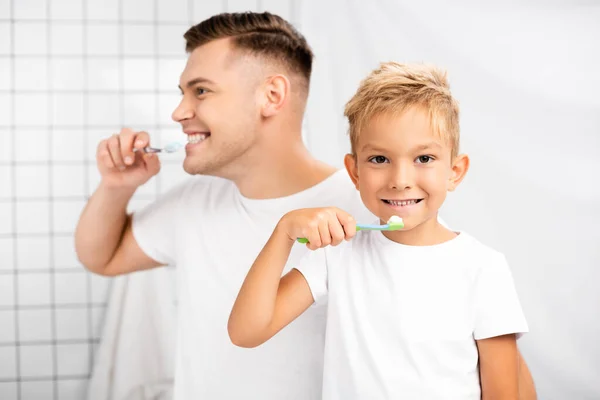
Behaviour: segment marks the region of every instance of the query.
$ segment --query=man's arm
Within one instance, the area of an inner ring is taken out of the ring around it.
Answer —
[[[126,208],[128,203],[133,194],[129,191],[115,190],[105,187],[101,184],[84,209],[76,229],[75,242],[76,251],[80,261],[89,271],[106,276],[113,276],[151,268],[161,265],[146,255],[138,245],[132,233],[132,215],[127,215]]]
[[[519,400],[537,400],[537,396],[533,379],[528,367],[520,351],[518,351],[519,369],[518,383],[519,387]]]
[[[519,400],[519,357],[514,333],[509,335],[504,335],[476,341],[479,354],[480,372],[480,376],[482,395],[482,400]]]
[[[120,133],[100,142],[97,149],[97,166],[102,178],[99,186],[84,208],[75,232],[75,246],[77,255],[82,264],[91,271],[103,275],[112,276],[159,266],[160,264],[146,255],[138,245],[132,233],[131,218],[126,211],[128,203],[138,187],[146,182],[160,171],[160,163],[157,157],[140,151],[134,153],[134,149],[140,150],[150,143],[147,132],[134,132],[129,129],[123,129]]]

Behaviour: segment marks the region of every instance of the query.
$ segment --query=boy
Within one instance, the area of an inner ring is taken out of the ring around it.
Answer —
[[[323,399],[378,399],[382,398],[443,399],[518,399],[518,361],[516,338],[528,330],[514,286],[509,268],[503,255],[482,244],[466,233],[451,231],[438,222],[437,215],[448,191],[453,191],[463,179],[469,167],[469,156],[459,153],[459,109],[449,90],[445,74],[432,67],[386,63],[364,80],[344,111],[349,121],[352,154],[346,155],[345,166],[365,205],[383,223],[393,216],[401,217],[405,226],[399,231],[366,231],[356,234],[356,221],[347,213],[336,208],[294,210],[282,217],[248,274],[232,310],[227,330],[233,343],[243,347],[255,347],[269,339],[312,305],[327,301],[328,311],[323,388]],[[282,270],[298,237],[308,238],[311,251],[297,267],[281,278]]]

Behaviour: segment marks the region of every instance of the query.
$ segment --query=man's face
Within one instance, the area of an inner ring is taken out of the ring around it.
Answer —
[[[183,96],[179,105],[172,114],[172,118],[181,125],[188,138],[184,168],[189,174],[226,175],[228,170],[235,169],[243,157],[252,147],[256,140],[258,125],[260,121],[260,111],[257,102],[257,89],[259,82],[257,71],[259,63],[254,58],[241,56],[236,50],[231,48],[227,38],[210,42],[194,50],[190,55],[180,79],[180,87]]]

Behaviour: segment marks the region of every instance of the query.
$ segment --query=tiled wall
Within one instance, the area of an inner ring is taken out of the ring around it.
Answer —
[[[78,262],[74,251],[73,234],[79,214],[99,181],[94,156],[98,141],[126,126],[150,132],[154,143],[159,144],[180,138],[180,129],[169,118],[179,99],[178,79],[185,62],[182,35],[190,25],[220,11],[269,10],[293,21],[295,4],[292,0],[251,1],[123,0],[0,0],[0,400],[83,399],[101,329],[110,280],[87,273]],[[138,191],[131,205],[132,209],[149,201],[185,176],[181,168],[181,155],[164,156],[162,172]]]

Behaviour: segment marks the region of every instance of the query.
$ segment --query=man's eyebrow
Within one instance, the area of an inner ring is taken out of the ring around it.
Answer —
[[[199,78],[195,78],[187,82],[187,85],[186,83],[187,88],[190,88],[200,83],[212,84],[212,85],[216,84],[214,82],[206,78],[198,77]],[[183,90],[179,84],[178,87],[182,92]]]

